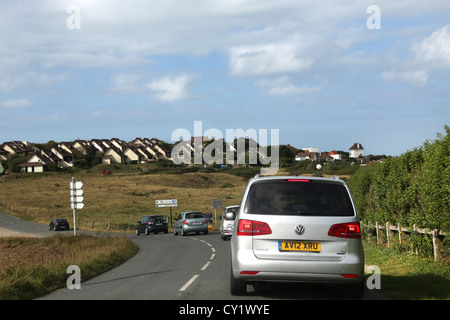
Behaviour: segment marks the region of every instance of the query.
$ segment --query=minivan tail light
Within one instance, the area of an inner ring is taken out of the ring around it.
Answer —
[[[248,236],[267,235],[272,233],[270,226],[267,223],[263,222],[250,220],[240,219],[238,222],[238,227],[236,235],[243,236]]]
[[[361,233],[360,226],[359,222],[355,222],[351,223],[345,223],[332,225],[329,230],[328,235],[331,236],[344,238],[348,238],[361,239]]]
[[[306,179],[287,179],[288,182],[309,182],[312,180]]]

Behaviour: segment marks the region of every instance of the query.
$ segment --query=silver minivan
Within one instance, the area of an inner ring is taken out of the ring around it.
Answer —
[[[235,205],[231,206],[228,206],[224,208],[221,222],[220,227],[220,231],[221,239],[225,241],[231,238],[233,232],[234,226],[235,218],[239,210],[239,205]]]
[[[243,196],[230,244],[231,250],[230,292],[234,295],[246,294],[246,283],[253,281],[292,281],[341,284],[347,287],[351,297],[360,297],[364,291],[364,256],[359,219],[347,185],[342,180],[313,177],[257,177],[249,181]]]

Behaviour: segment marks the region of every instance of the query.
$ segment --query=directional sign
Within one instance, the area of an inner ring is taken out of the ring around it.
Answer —
[[[156,205],[154,206],[158,208],[163,207],[177,207],[177,204],[158,204]]]
[[[81,189],[83,185],[84,184],[80,181],[78,181],[74,183],[72,182],[70,182],[70,187],[72,190],[77,189]]]
[[[71,189],[70,191],[70,195],[73,196],[82,196],[84,192],[82,189],[78,189],[74,190]]]
[[[214,198],[216,199],[212,199],[212,208],[221,208],[222,206],[222,199],[220,199]]]
[[[71,209],[80,209],[84,208],[84,203],[71,203]]]
[[[170,204],[177,203],[177,199],[170,199],[166,200],[155,200],[155,204]]]
[[[75,202],[80,203],[84,201],[84,197],[83,196],[79,196],[73,197],[72,195],[71,200],[71,202]]]
[[[176,207],[178,206],[177,199],[169,199],[165,200],[155,200],[155,207]]]

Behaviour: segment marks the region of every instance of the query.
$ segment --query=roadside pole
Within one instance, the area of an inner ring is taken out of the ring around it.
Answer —
[[[214,198],[213,200],[212,198],[212,208],[214,209],[215,217],[215,230],[217,230],[217,214],[216,209],[222,207],[222,199],[218,198]]]
[[[82,188],[83,184],[80,180],[78,183],[74,177],[72,177],[72,181],[70,183],[71,206],[73,210],[73,219],[74,231],[74,235],[75,237],[77,233],[76,230],[76,209],[82,209],[84,206],[83,202],[84,198],[82,197],[83,193],[83,192]]]
[[[74,236],[76,236],[76,206],[75,197],[72,197],[71,200],[72,200],[73,216]],[[72,179],[72,188],[70,189],[74,190],[75,188],[76,179],[73,176]]]

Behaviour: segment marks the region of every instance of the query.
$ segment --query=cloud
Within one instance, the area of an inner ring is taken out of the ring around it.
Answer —
[[[141,79],[141,75],[133,74],[121,73],[117,75],[116,75],[111,78],[111,82],[113,86],[111,90],[114,92],[121,93],[134,93],[139,91],[142,90],[139,83],[137,82]]]
[[[415,87],[421,87],[425,85],[428,80],[429,76],[428,72],[424,70],[419,70],[417,71],[386,71],[382,72],[382,75],[385,80],[390,82],[399,81],[406,83]]]
[[[390,64],[395,65],[394,70],[386,71],[381,72],[383,79],[389,82],[394,82],[399,81],[415,87],[421,87],[425,86],[429,79],[434,75],[441,72],[446,69],[450,68],[450,24],[436,30],[431,34],[415,44],[411,45],[410,50],[414,55],[409,59],[402,61],[395,61]]]
[[[442,64],[446,67],[450,67],[450,24],[436,30],[429,36],[423,39],[420,44],[415,46],[413,49],[416,53],[418,59],[427,62],[433,62],[437,63]]]
[[[294,43],[286,43],[284,44],[268,44],[248,46],[243,46],[235,47],[230,50],[230,70],[233,75],[267,75],[272,74],[298,72],[309,68],[313,62],[313,58],[301,57],[300,47]]]
[[[6,100],[0,101],[0,108],[15,109],[20,108],[24,108],[29,107],[33,105],[33,103],[27,99],[16,99],[14,100]]]
[[[189,97],[187,91],[187,87],[192,80],[194,79],[194,75],[183,74],[178,76],[172,77],[167,76],[150,82],[146,84],[146,87],[152,91],[156,96],[159,100],[166,101],[175,101],[185,99]]]
[[[306,94],[320,91],[321,87],[302,86],[300,87],[296,86],[289,82],[289,79],[286,77],[280,77],[282,78],[277,78],[273,80],[262,80],[257,82],[256,84],[261,87],[268,90],[269,95],[283,95],[302,94]]]

